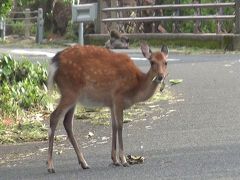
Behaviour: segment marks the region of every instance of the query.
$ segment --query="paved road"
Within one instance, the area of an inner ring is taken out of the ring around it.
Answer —
[[[79,140],[84,147],[83,151],[91,168],[90,170],[83,170],[78,166],[75,153],[67,141],[62,144],[58,143],[56,149],[63,149],[54,155],[56,172],[55,174],[48,174],[46,168],[45,162],[46,158],[46,152],[41,152],[40,149],[47,147],[47,143],[42,143],[26,144],[15,146],[0,146],[0,157],[8,156],[11,161],[0,165],[0,179],[87,179],[91,180],[96,179],[142,179],[140,180],[155,179],[240,179],[240,84],[240,57],[236,55],[186,55],[172,54],[169,59],[173,59],[169,64],[169,79],[181,78],[184,82],[175,86],[170,86],[170,91],[174,94],[175,100],[161,102],[151,109],[147,106],[143,107],[144,111],[144,118],[136,119],[124,127],[124,140],[126,153],[128,153],[145,156],[145,163],[138,165],[134,165],[127,168],[109,166],[110,162],[110,140],[104,140],[109,137],[111,132],[109,127],[95,127],[83,122],[75,121],[75,130]],[[83,137],[90,131],[94,132],[94,140],[90,141]],[[136,62],[145,71],[147,67],[145,61],[140,60]],[[13,153],[22,153],[22,156],[15,154]],[[140,57],[135,54],[134,57]]]

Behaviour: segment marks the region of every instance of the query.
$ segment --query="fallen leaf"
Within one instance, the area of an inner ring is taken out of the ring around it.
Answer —
[[[168,81],[172,84],[170,85],[175,85],[183,82],[183,79],[171,79]]]
[[[3,164],[7,162],[3,160],[2,160],[1,159],[0,164]]]
[[[152,129],[152,127],[150,126],[145,126],[146,129]]]
[[[60,150],[55,153],[58,155],[59,155],[63,153],[63,152],[64,151]]]
[[[94,135],[94,133],[93,132],[89,132],[88,134],[88,138],[95,136]]]
[[[39,151],[44,152],[48,150],[48,148],[41,148],[43,149],[39,149]]]
[[[108,141],[104,141],[100,142],[95,143],[97,144],[106,144],[107,142]]]
[[[159,105],[150,105],[149,108],[154,108],[159,107]]]
[[[233,65],[229,64],[226,64],[223,66],[227,67],[231,67]]]
[[[170,110],[165,114],[169,114],[173,112],[176,112],[176,110],[172,110],[174,109]]]
[[[92,143],[96,143],[98,141],[95,139],[93,139],[88,142]]]
[[[127,161],[130,165],[136,164],[140,164],[144,162],[144,157],[142,156],[129,155],[128,154],[126,159]]]
[[[56,135],[55,138],[57,141],[66,140],[67,139],[67,135]]]
[[[123,123],[128,123],[133,121],[130,119],[125,119],[124,118]]]
[[[110,137],[108,137],[104,136],[103,138],[102,136],[102,141],[104,141],[110,139]]]

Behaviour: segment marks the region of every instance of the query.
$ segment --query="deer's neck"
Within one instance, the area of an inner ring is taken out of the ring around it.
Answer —
[[[154,82],[153,79],[156,75],[152,70],[151,68],[147,73],[142,73],[140,79],[140,85],[136,93],[134,101],[136,102],[140,102],[144,101],[148,99],[153,95],[157,88],[158,84],[159,83]]]

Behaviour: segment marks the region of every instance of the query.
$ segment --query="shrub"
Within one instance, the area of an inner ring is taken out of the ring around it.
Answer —
[[[0,59],[0,85],[1,83],[0,90],[0,108],[3,114],[13,114],[17,111],[26,110],[32,107],[44,107],[48,104],[46,103],[47,95],[45,85],[47,77],[47,73],[46,68],[42,65],[38,63],[34,64],[29,61],[16,61],[9,56],[2,56]]]
[[[43,122],[41,122],[38,118],[34,118],[35,114],[47,109],[49,106],[49,99],[47,95],[46,88],[47,71],[45,66],[38,63],[34,64],[31,62],[26,60],[22,61],[16,61],[9,56],[3,55],[0,59],[0,127],[0,144],[30,141],[41,140],[46,140],[47,136],[47,130]]]
[[[12,2],[13,4],[12,0],[1,0],[0,9],[0,18],[2,16],[6,16],[11,9],[12,7]]]

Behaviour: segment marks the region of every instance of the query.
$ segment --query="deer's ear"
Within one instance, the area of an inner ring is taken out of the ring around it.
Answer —
[[[145,43],[141,43],[141,47],[142,53],[145,58],[150,59],[150,58],[152,54],[152,52],[148,45]]]
[[[168,57],[168,53],[169,51],[167,46],[165,45],[164,44],[161,48],[161,52],[166,56],[164,57]]]

